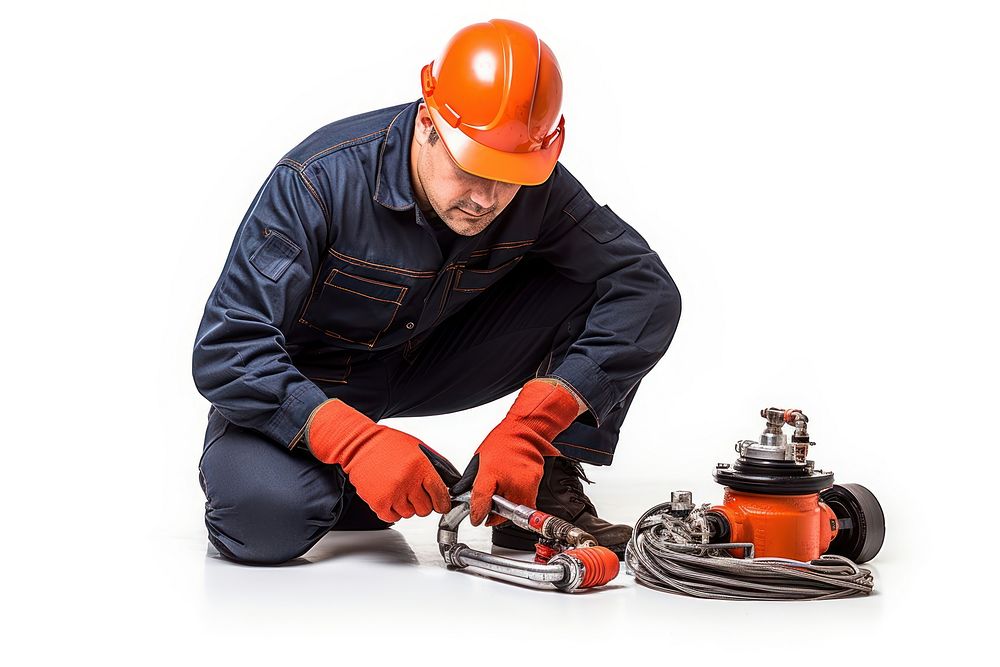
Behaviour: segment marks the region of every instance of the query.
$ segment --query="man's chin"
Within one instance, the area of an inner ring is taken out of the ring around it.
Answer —
[[[474,219],[469,219],[460,215],[458,216],[449,216],[446,220],[447,225],[455,232],[464,236],[473,236],[485,230],[492,221],[492,218],[482,220]]]

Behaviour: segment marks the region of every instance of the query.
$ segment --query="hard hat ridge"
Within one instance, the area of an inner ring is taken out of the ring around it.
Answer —
[[[423,96],[435,127],[452,157],[463,170],[484,178],[534,186],[545,181],[554,167],[564,142],[564,119],[561,113],[562,79],[557,60],[549,47],[526,25],[505,18],[464,27],[450,39],[441,56],[422,68],[421,81]]]

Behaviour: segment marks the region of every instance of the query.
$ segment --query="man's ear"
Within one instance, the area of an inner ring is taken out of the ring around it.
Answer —
[[[433,123],[425,102],[420,102],[415,121],[415,137],[417,142],[422,145],[426,142],[433,127]]]

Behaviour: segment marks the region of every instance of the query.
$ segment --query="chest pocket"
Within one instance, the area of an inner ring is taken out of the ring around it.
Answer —
[[[453,287],[453,291],[459,294],[475,294],[486,289],[512,270],[523,258],[526,251],[535,240],[529,240],[503,243],[492,247],[473,252],[463,266],[458,268]]]
[[[372,348],[383,334],[390,328],[403,302],[409,287],[362,275],[350,266],[341,264],[328,269],[323,280],[315,285],[300,318],[300,323],[318,330],[328,336]]]

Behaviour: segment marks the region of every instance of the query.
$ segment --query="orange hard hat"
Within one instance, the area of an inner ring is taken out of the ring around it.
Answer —
[[[422,93],[433,124],[454,161],[465,171],[483,178],[525,185],[538,185],[546,180],[556,164],[564,142],[564,119],[561,113],[562,81],[558,63],[550,48],[527,26],[511,20],[495,19],[465,27],[451,38],[440,57],[423,67],[421,73]]]

